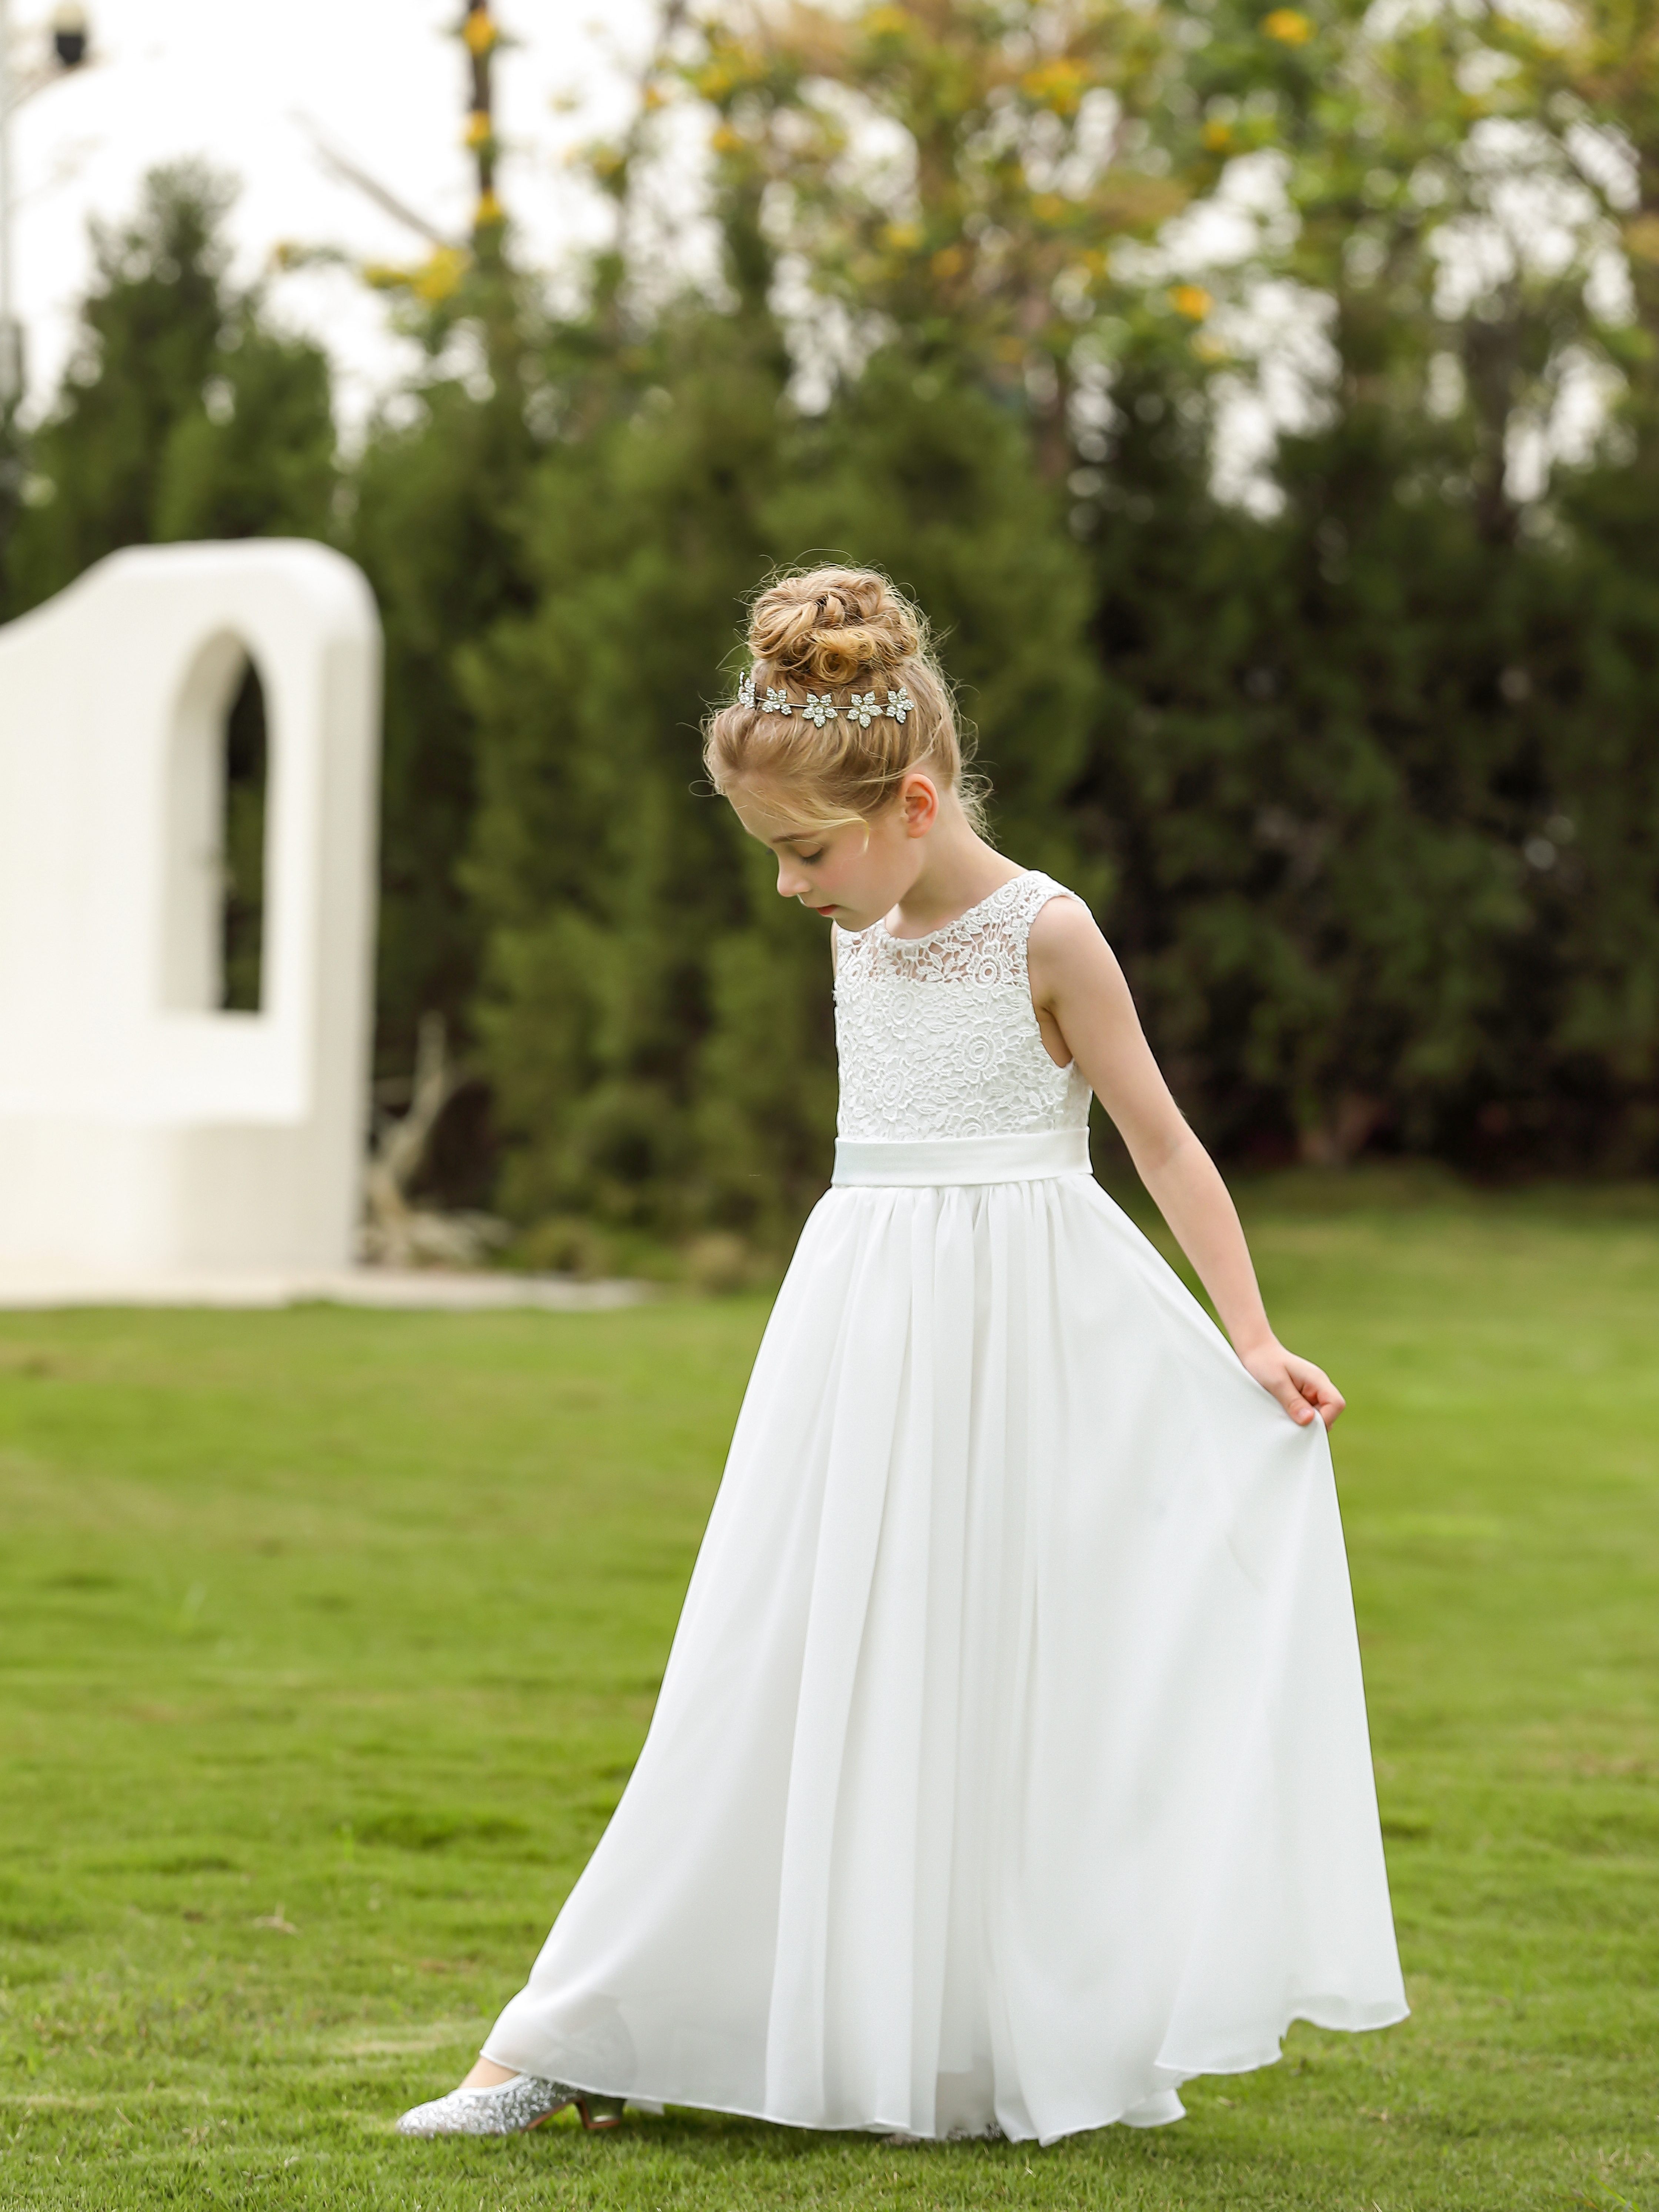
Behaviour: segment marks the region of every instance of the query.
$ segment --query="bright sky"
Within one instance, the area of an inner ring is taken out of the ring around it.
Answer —
[[[143,173],[158,162],[198,154],[238,176],[244,189],[231,222],[243,278],[258,274],[279,241],[342,246],[361,258],[412,262],[424,252],[419,240],[320,165],[301,118],[439,228],[463,234],[471,204],[471,163],[459,144],[465,100],[465,54],[452,32],[463,10],[458,0],[88,0],[95,65],[48,85],[14,119],[17,306],[28,331],[30,398],[36,408],[52,393],[72,338],[74,307],[88,276],[88,217],[118,220],[134,208]],[[605,0],[603,24],[596,0],[496,0],[496,20],[518,44],[497,56],[497,124],[509,148],[500,190],[536,259],[548,263],[593,227],[593,210],[561,163],[562,150],[624,112],[623,58],[642,50],[652,17],[650,0]],[[398,373],[401,349],[386,333],[383,306],[343,270],[280,277],[273,295],[285,319],[324,337],[341,368],[343,414],[351,421]],[[33,58],[51,0],[10,0],[20,60]],[[579,117],[554,112],[554,97],[576,92],[586,103]]]

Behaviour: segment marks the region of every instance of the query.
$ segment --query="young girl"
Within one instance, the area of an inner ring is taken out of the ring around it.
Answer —
[[[775,583],[753,608],[750,673],[707,729],[708,771],[748,831],[776,854],[780,894],[830,920],[842,1091],[833,1186],[811,1217],[765,1333],[644,1748],[610,1827],[465,2084],[399,2121],[409,2135],[510,2132],[574,2101],[587,2125],[615,2124],[623,2100],[700,2106],[811,2127],[1052,2140],[1082,2129],[1177,2119],[1184,2078],[1270,2063],[1290,2021],[1368,2029],[1405,2015],[1376,1808],[1355,1631],[1326,1431],[1344,1405],[1328,1376],[1273,1336],[1232,1202],[1162,1081],[1114,957],[1075,896],[1000,854],[980,834],[947,693],[917,614],[879,574],[828,568]],[[1088,1171],[1090,1095],[1099,1097],[1221,1317],[1230,1344]]]

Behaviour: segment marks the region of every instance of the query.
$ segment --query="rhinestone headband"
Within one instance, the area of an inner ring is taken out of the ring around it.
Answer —
[[[903,725],[916,704],[902,684],[890,690],[884,701],[878,704],[873,690],[850,693],[845,708],[837,709],[831,691],[820,695],[808,690],[804,702],[793,700],[788,694],[769,685],[763,698],[758,696],[751,667],[739,679],[736,704],[758,711],[787,716],[798,714],[821,729],[829,722],[841,720],[866,729],[874,720],[886,717]]]

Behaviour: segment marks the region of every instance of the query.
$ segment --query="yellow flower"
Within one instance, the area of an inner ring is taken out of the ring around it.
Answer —
[[[1060,57],[1026,74],[1021,80],[1021,89],[1034,101],[1061,114],[1074,113],[1089,83],[1088,73],[1078,63]]]
[[[386,291],[404,289],[410,282],[409,271],[396,265],[377,262],[364,264],[360,272],[364,283],[372,289]]]
[[[464,136],[464,143],[468,148],[475,150],[489,142],[493,134],[490,117],[483,110],[475,110],[469,116]]]
[[[1182,283],[1171,288],[1169,295],[1170,303],[1178,313],[1194,321],[1201,321],[1208,316],[1213,305],[1212,296],[1204,288],[1190,283]]]
[[[713,150],[718,154],[729,155],[742,150],[745,143],[742,134],[727,123],[722,122],[712,131],[709,143]]]
[[[480,195],[474,213],[474,228],[481,228],[501,224],[505,221],[503,207],[492,189]]]
[[[690,73],[690,79],[694,89],[706,99],[716,101],[734,88],[738,80],[726,60],[718,59]]]
[[[467,257],[453,247],[439,247],[409,279],[410,288],[426,303],[436,305],[454,293],[467,264]]]
[[[718,46],[702,65],[687,72],[687,80],[701,96],[716,103],[744,85],[763,82],[766,74],[766,58],[756,49],[729,41]]]
[[[488,52],[499,42],[499,31],[485,8],[468,13],[462,27],[462,37],[470,52],[477,58]]]
[[[1231,125],[1222,120],[1211,120],[1205,125],[1202,134],[1203,142],[1207,149],[1217,152],[1224,151],[1231,144],[1233,134]]]
[[[921,228],[912,223],[887,224],[883,234],[883,240],[890,250],[899,252],[911,252],[922,242]]]
[[[1313,36],[1314,26],[1310,18],[1298,9],[1280,6],[1263,18],[1261,27],[1266,34],[1286,45],[1295,46],[1305,44]]]

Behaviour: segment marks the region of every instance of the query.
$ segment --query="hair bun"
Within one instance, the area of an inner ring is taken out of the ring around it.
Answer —
[[[807,686],[854,687],[865,676],[886,676],[921,650],[922,641],[915,613],[883,578],[868,572],[823,568],[774,583],[757,599],[750,617],[749,641],[754,660],[775,675]]]
[[[956,724],[950,688],[931,648],[925,617],[878,572],[829,566],[774,577],[751,605],[748,638],[753,660],[734,697],[714,711],[704,726],[704,759],[713,787],[730,799],[745,787],[766,793],[768,804],[805,836],[873,820],[895,800],[910,771],[925,767],[939,785],[954,792],[971,827],[984,834],[984,783],[964,772],[966,748]],[[872,682],[885,697],[852,711],[844,694],[870,692]],[[802,713],[800,691],[809,687],[815,694],[842,693]]]

